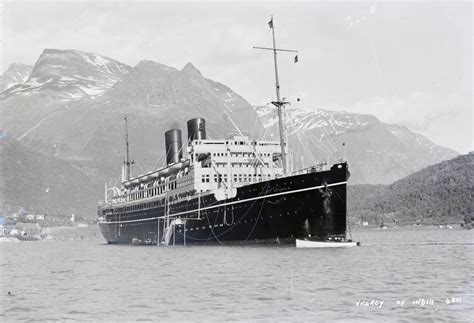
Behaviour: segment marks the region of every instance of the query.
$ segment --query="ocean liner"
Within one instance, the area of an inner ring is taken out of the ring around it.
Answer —
[[[278,111],[280,142],[253,140],[239,130],[237,135],[221,140],[207,138],[205,119],[197,118],[187,121],[187,136],[183,145],[180,129],[171,129],[165,133],[166,165],[162,168],[134,178],[129,175],[132,163],[129,158],[128,131],[126,137],[126,158],[122,170],[122,187],[105,188],[105,200],[99,202],[98,221],[102,234],[108,243],[175,245],[201,244],[293,243],[297,240],[346,242],[346,186],[349,175],[348,164],[344,161],[333,165],[321,164],[294,172],[290,171],[287,145],[285,141],[284,110],[287,101],[281,99],[277,63],[277,51],[297,52],[292,50],[276,49],[273,19],[269,22],[273,38],[273,48],[255,47],[273,51],[276,85],[276,100],[272,103]]]

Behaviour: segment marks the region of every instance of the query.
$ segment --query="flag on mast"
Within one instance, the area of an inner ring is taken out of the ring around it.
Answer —
[[[298,56],[297,54],[294,58],[294,63],[297,63],[298,61]]]
[[[269,27],[272,28],[273,28],[273,16],[272,16],[270,21],[268,23]]]

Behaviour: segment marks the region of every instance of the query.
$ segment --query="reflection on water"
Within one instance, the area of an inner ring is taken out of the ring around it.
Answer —
[[[0,300],[1,320],[137,320],[186,321],[257,320],[294,321],[367,320],[379,321],[388,319],[466,321],[474,317],[473,266],[474,230],[409,227],[383,230],[369,229],[353,232],[354,239],[362,242],[362,247],[343,249],[297,249],[293,247],[211,246],[189,247],[123,246],[106,245],[98,236],[94,240],[25,242],[0,244],[1,252],[0,270],[2,275]]]

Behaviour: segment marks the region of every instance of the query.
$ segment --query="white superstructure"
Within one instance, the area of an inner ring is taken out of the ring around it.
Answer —
[[[278,161],[280,154],[280,148],[279,143],[275,142],[261,141],[252,141],[246,136],[235,136],[231,139],[227,140],[195,140],[193,144],[188,147],[188,153],[190,157],[192,168],[196,179],[194,189],[199,192],[203,192],[217,189],[237,187],[248,184],[272,179],[282,175],[282,168]]]
[[[112,188],[106,189],[106,198],[105,203],[110,204],[125,203],[165,197],[178,198],[206,192],[214,193],[218,199],[232,197],[235,193],[235,188],[242,186],[273,179],[283,175],[283,170],[281,164],[280,144],[278,142],[250,140],[248,136],[233,136],[232,138],[224,140],[203,139],[190,141],[186,148],[188,157],[176,163],[171,164],[166,167],[123,182],[122,188]]]

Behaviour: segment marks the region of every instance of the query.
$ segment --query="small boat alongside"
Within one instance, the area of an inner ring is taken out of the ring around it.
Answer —
[[[296,247],[299,248],[330,248],[347,247],[351,247],[360,246],[360,242],[355,242],[350,240],[346,241],[343,240],[339,241],[332,240],[328,241],[318,241],[306,240],[296,239]]]

